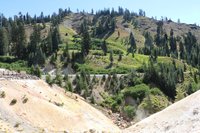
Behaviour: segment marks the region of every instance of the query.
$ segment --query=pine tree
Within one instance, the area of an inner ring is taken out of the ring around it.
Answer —
[[[153,39],[149,32],[145,32],[144,36],[145,38],[145,47],[147,47],[150,51],[152,49],[153,45]]]
[[[171,52],[175,52],[177,50],[176,41],[174,37],[174,34],[173,29],[171,29],[170,34],[170,48]]]
[[[163,33],[163,22],[161,21],[160,20],[157,24],[157,33],[155,37],[155,42],[157,46],[161,46],[162,39]]]
[[[52,83],[50,74],[47,74],[46,77],[46,81],[50,86]]]
[[[190,55],[192,48],[192,47],[196,45],[197,41],[196,37],[190,32],[188,32],[186,36],[184,38],[184,43],[186,50]]]
[[[40,47],[37,51],[36,55],[37,55],[35,59],[37,64],[42,65],[44,65],[46,60],[46,57],[44,53]]]
[[[26,38],[24,25],[25,24],[21,23],[19,25],[19,31],[18,29],[19,35],[19,40],[17,50],[17,57],[21,59],[26,58],[26,55],[23,54],[25,54],[26,42]]]
[[[12,50],[13,55],[21,59],[26,58],[26,56],[27,56],[25,52],[26,44],[26,38],[24,24],[21,22],[20,21],[17,25],[17,22],[14,22],[12,26],[12,41],[13,45]]]
[[[82,29],[81,33],[82,37],[81,48],[81,54],[82,52],[83,56],[87,56],[89,53],[91,39],[88,31],[88,27],[86,22],[85,20],[83,24],[82,22],[81,28],[82,26],[81,30]]]
[[[56,28],[53,28],[52,39],[52,48],[53,52],[56,52],[58,50],[60,41],[60,36],[58,27],[54,27]]]
[[[35,75],[40,78],[41,78],[42,73],[41,72],[40,67],[37,65],[35,69]]]
[[[113,33],[115,31],[116,23],[114,17],[111,21],[111,28],[110,28]]]
[[[9,43],[6,29],[3,27],[1,27],[0,30],[0,55],[7,55],[8,53],[8,47]]]
[[[72,85],[70,81],[66,81],[65,83],[65,87],[66,91],[74,92],[73,91]]]
[[[111,65],[112,64],[113,64],[114,59],[113,58],[113,51],[110,51],[110,56],[109,57]]]
[[[32,34],[31,35],[30,40],[30,44],[28,49],[30,54],[31,52],[35,54],[36,54],[36,53],[39,48],[41,44],[41,40],[40,35],[41,37],[40,29],[38,25],[34,25],[34,30]]]
[[[48,54],[48,56],[52,54],[53,50],[52,36],[52,32],[51,34],[52,31],[49,31],[48,35],[46,39],[46,51],[45,49],[47,56]]]
[[[179,86],[176,90],[175,102],[176,101],[178,101],[184,98],[185,98],[186,92],[181,88]]]
[[[129,10],[127,9],[126,9],[123,14],[123,18],[125,22],[128,21],[132,20],[131,19],[131,15]]]
[[[168,44],[168,35],[166,33],[163,38],[163,42],[162,40],[163,43],[165,52],[164,55],[169,57],[170,56],[170,52]]]
[[[121,61],[122,59],[122,53],[119,53],[119,56],[118,61]]]
[[[103,51],[105,56],[106,56],[107,52],[107,45],[105,40],[103,40],[101,47]]]
[[[182,42],[180,42],[179,47],[180,55],[180,59],[184,59],[184,46]]]
[[[88,32],[84,32],[82,39],[81,53],[85,56],[88,55],[90,47],[90,40],[89,33]]]
[[[69,57],[70,56],[69,53],[69,47],[68,43],[66,43],[63,53],[64,57]]]
[[[134,53],[136,50],[136,44],[135,39],[132,32],[131,32],[129,36],[129,43],[130,47],[128,49],[128,54],[131,53],[132,53],[134,57]]]
[[[191,83],[189,83],[187,87],[187,94],[189,95],[193,93],[193,88]]]
[[[136,44],[135,39],[132,32],[131,31],[129,38],[129,42],[131,46],[135,51],[136,48]]]

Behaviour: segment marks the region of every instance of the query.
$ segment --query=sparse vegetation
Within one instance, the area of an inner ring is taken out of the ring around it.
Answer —
[[[10,105],[15,105],[17,102],[16,98],[15,100],[14,98],[10,103]]]
[[[54,102],[55,105],[60,107],[64,106],[64,103],[62,103]]]
[[[29,98],[25,97],[22,102],[23,104],[27,103],[28,99]]]
[[[3,92],[0,92],[0,98],[5,98],[6,96],[5,91],[1,91]]]
[[[21,124],[17,122],[14,126],[16,128],[18,128],[20,125]]]
[[[46,76],[46,82],[50,85],[52,85],[52,80],[50,75],[48,73]]]

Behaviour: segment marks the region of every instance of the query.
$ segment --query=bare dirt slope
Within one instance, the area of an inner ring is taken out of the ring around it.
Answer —
[[[170,106],[162,111],[155,114],[130,127],[123,132],[126,132],[147,133],[200,133],[200,91],[197,92],[178,102]]]
[[[28,133],[37,132],[62,132],[66,131],[71,132],[78,132],[89,131],[90,129],[94,129],[97,131],[105,131],[120,132],[119,128],[114,125],[111,120],[110,120],[99,111],[87,103],[80,97],[74,94],[68,93],[64,93],[64,90],[55,86],[51,88],[48,84],[47,84],[41,80],[0,80],[0,95],[4,90],[5,94],[5,98],[0,98],[0,131],[7,132],[13,132],[15,131]],[[15,104],[11,105],[11,101],[15,98],[17,100]]]

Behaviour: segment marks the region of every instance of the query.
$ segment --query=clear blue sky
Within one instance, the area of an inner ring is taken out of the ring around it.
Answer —
[[[41,11],[43,11],[45,15],[50,14],[54,13],[52,12],[57,12],[59,8],[66,8],[70,7],[72,11],[76,11],[76,9],[88,11],[91,11],[92,7],[95,10],[114,7],[116,9],[120,6],[124,8],[128,8],[132,11],[138,12],[139,9],[144,9],[142,10],[146,11],[146,15],[150,17],[155,16],[159,19],[163,16],[170,18],[176,22],[179,17],[181,21],[182,22],[189,23],[193,24],[194,23],[200,24],[200,1],[198,0],[1,0],[0,3],[0,13],[2,13],[7,17],[9,17],[17,14],[21,11],[24,15],[27,11],[28,12],[32,15],[36,14],[39,15]]]

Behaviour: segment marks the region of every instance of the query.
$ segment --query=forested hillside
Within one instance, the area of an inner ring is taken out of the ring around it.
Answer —
[[[20,71],[25,71],[28,73],[33,74],[39,77],[45,77],[47,83],[51,84],[57,84],[69,91],[79,94],[84,97],[87,101],[102,109],[111,110],[111,112],[118,113],[124,120],[129,122],[133,120],[137,121],[151,114],[161,110],[173,103],[191,94],[199,89],[200,73],[199,74],[200,66],[200,27],[179,22],[176,23],[169,19],[165,18],[158,20],[154,18],[149,18],[145,16],[145,11],[141,10],[137,13],[119,7],[118,11],[107,9],[101,10],[94,13],[93,9],[90,13],[84,12],[71,13],[70,9],[59,9],[58,13],[46,16],[42,13],[38,16],[31,17],[28,13],[24,15],[20,13],[12,18],[0,17],[0,67]],[[76,74],[74,79],[69,77],[70,74]],[[129,125],[122,125],[118,123],[118,126],[124,127]]]

